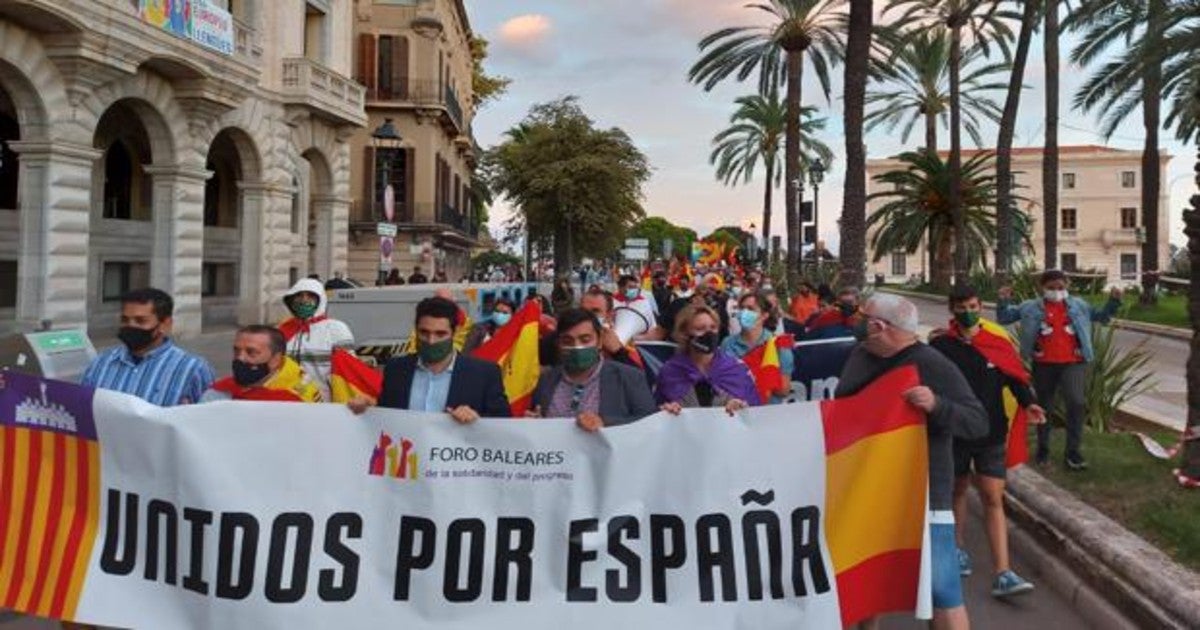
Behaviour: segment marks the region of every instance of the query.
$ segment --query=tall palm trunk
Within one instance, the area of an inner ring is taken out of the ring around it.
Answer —
[[[1190,346],[1190,352],[1186,368],[1187,392],[1187,427],[1188,435],[1197,436],[1200,432],[1200,282],[1191,282],[1189,289],[1189,300],[1188,307],[1193,334]],[[1200,193],[1191,197],[1191,208],[1184,212],[1185,233],[1188,237],[1188,251],[1192,269],[1200,269]],[[1200,439],[1193,439],[1186,442],[1181,461],[1181,472],[1193,479],[1200,479]],[[1195,168],[1196,184],[1200,187],[1200,151],[1198,150]],[[1200,106],[1200,90],[1194,96]]]
[[[1044,36],[1044,53],[1046,84],[1045,107],[1045,144],[1043,154],[1043,185],[1044,269],[1058,268],[1057,236],[1059,227],[1058,196],[1059,163],[1058,146],[1059,106],[1059,25],[1058,20],[1059,0],[1047,0]]]
[[[951,252],[955,239],[954,230],[944,230],[938,240],[934,262],[931,272],[932,284],[940,291],[945,291],[950,285],[952,277],[953,264]]]
[[[937,124],[937,112],[927,108],[923,113],[925,126],[925,148],[928,153],[936,154],[938,141]]]
[[[868,79],[872,22],[872,0],[852,0],[850,7],[845,74],[845,104],[844,117],[846,164],[840,242],[840,282],[847,286],[861,286],[865,284],[866,262],[866,151],[864,141],[864,117],[866,84]]]
[[[1145,138],[1141,163],[1142,179],[1141,202],[1142,226],[1146,237],[1142,247],[1142,290],[1140,300],[1142,304],[1153,304],[1157,302],[1156,295],[1157,282],[1156,273],[1159,269],[1159,249],[1158,245],[1160,178],[1159,143],[1161,92],[1163,79],[1161,62],[1149,62],[1144,65],[1142,82],[1143,98],[1143,123]],[[1148,21],[1146,35],[1148,48],[1158,54],[1163,36],[1162,23],[1166,9],[1164,0],[1150,0],[1147,10]]]
[[[926,242],[928,265],[928,276],[926,280],[934,285],[936,289],[943,290],[948,288],[948,282],[934,282],[934,272],[938,267],[940,252],[933,242],[934,234],[933,228],[931,225],[927,231]],[[924,113],[925,121],[925,150],[932,155],[937,155],[937,112],[928,108]]]
[[[798,188],[794,183],[800,181],[800,150],[801,86],[803,66],[803,49],[786,51],[787,67],[787,90],[786,107],[787,113],[785,149],[785,207],[788,243],[787,248],[787,273],[789,290],[793,290],[799,283],[799,270],[801,243],[800,238],[801,233],[799,210],[801,200]]]
[[[764,188],[764,195],[762,223],[762,239],[763,245],[762,249],[765,251],[770,248],[771,225],[774,181],[773,177],[775,157],[772,153],[768,153],[765,158],[765,170],[766,174]]]
[[[960,101],[961,83],[960,74],[962,58],[962,25],[956,22],[951,29],[950,72],[950,106],[951,110],[950,131],[951,142],[949,170],[949,192],[948,199],[954,231],[954,279],[957,284],[966,284],[969,268],[968,252],[966,245],[965,212],[962,205],[961,184],[962,175],[961,136],[961,105]]]
[[[1012,152],[1016,120],[1023,88],[1023,80],[1033,32],[1036,25],[1039,2],[1035,0],[1024,0],[1023,13],[1004,106],[1000,122],[997,146],[996,168],[997,172],[997,249],[996,270],[1002,284],[1007,284],[1016,253],[1016,245],[1014,237],[1014,213],[1016,209],[1013,199]]]

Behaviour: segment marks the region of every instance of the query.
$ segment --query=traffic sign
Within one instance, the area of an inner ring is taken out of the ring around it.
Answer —
[[[627,260],[644,261],[649,259],[649,252],[648,248],[634,248],[630,247],[622,250],[623,257]]]
[[[376,227],[376,232],[378,236],[393,238],[397,235],[397,225],[393,223],[379,222]]]
[[[649,239],[645,238],[628,238],[624,240],[626,248],[640,248],[644,249],[649,247]]]

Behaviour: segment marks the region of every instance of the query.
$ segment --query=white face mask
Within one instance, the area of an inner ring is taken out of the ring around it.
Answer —
[[[1061,302],[1066,300],[1068,296],[1067,290],[1058,290],[1046,289],[1044,292],[1044,300],[1052,302]]]

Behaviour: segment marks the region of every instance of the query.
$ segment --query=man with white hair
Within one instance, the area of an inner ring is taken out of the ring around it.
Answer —
[[[860,343],[852,352],[843,369],[835,395],[840,397],[854,394],[879,377],[897,367],[911,365],[917,368],[921,384],[902,393],[904,401],[926,414],[928,439],[930,527],[934,618],[932,627],[942,629],[969,628],[969,621],[963,599],[959,573],[952,506],[954,482],[953,439],[982,439],[989,431],[988,415],[957,367],[939,352],[918,341],[918,317],[916,307],[907,299],[891,294],[874,294],[862,305],[855,330]]]

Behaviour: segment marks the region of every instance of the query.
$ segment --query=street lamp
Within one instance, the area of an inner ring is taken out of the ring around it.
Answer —
[[[380,260],[377,278],[377,285],[383,285],[392,267],[392,256],[395,244],[394,238],[395,233],[393,221],[395,216],[395,192],[390,180],[395,156],[402,149],[402,138],[393,124],[393,119],[385,118],[384,122],[371,133],[371,143],[375,150],[375,165],[366,165],[374,168],[379,182],[383,184],[383,208],[385,221],[379,224],[377,230],[380,240],[379,248]],[[385,224],[389,227],[388,232],[382,228]]]
[[[814,198],[813,203],[814,249],[819,238],[819,187],[823,180],[826,170],[826,166],[820,158],[817,158],[810,166],[808,170],[809,179],[813,189]]]

